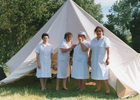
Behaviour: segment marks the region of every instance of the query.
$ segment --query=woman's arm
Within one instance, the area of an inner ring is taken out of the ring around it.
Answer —
[[[106,48],[107,54],[106,65],[109,65],[110,63],[109,59],[110,61],[110,48]]]
[[[40,64],[39,55],[41,54],[37,53],[36,54],[37,66],[40,70],[41,67]]]
[[[73,49],[76,45],[77,44],[73,44],[70,48],[64,49],[65,48],[60,48],[61,52],[64,53],[65,53]]]
[[[90,48],[88,60],[88,63],[91,67],[91,60],[92,50]]]

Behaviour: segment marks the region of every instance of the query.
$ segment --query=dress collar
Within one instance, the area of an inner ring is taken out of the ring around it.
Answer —
[[[45,47],[49,45],[49,43],[46,45],[42,42],[43,47]]]
[[[98,40],[99,41],[100,40],[104,38],[104,36],[102,36],[99,40],[97,38],[96,36],[96,40]]]

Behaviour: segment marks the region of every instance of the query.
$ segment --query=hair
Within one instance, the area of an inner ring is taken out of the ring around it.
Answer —
[[[64,39],[66,39],[66,37],[72,35],[72,33],[70,32],[66,32],[64,36]]]
[[[49,34],[48,33],[44,33],[42,34],[42,38],[43,40],[44,36],[48,36],[49,39]]]
[[[81,35],[85,38],[86,41],[86,36],[82,34],[78,34]]]
[[[99,27],[102,31],[103,33],[104,31],[104,29],[102,27],[98,26],[97,26],[94,31],[95,33]]]

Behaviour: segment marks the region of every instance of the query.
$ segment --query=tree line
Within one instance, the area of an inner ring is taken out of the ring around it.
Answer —
[[[4,63],[6,62],[26,44],[36,33],[54,14],[64,3],[67,0],[1,0],[0,3],[0,56],[0,63]],[[110,12],[111,14],[108,15],[108,21],[104,25],[115,34],[125,42],[132,47],[138,52],[140,52],[140,33],[139,35],[140,29],[140,1],[138,0],[119,0],[111,7]],[[72,0],[75,2],[92,16],[101,23],[103,23],[102,19],[103,19],[102,9],[100,4],[96,4],[95,5],[94,0]]]
[[[1,0],[0,3],[0,46],[0,62],[3,63],[7,62],[10,58],[24,46],[36,33],[54,14],[64,3],[67,0]],[[90,14],[101,22],[102,22],[103,15],[101,14],[100,9],[101,11],[101,6],[98,4],[94,4],[94,0],[74,0],[77,4],[83,8]]]
[[[140,0],[121,0],[117,1],[114,5],[113,4],[110,10],[110,13],[112,14],[107,15],[108,19],[108,22],[106,23],[105,24],[106,27],[119,37],[125,42],[129,45],[135,50],[140,53]]]

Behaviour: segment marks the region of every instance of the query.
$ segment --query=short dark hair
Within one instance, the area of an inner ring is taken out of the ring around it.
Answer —
[[[97,26],[94,31],[95,33],[99,27],[102,31],[103,33],[104,31],[104,29],[102,27],[98,26]]]
[[[42,40],[44,36],[48,36],[49,39],[49,34],[47,33],[43,33],[42,36]]]
[[[66,32],[64,36],[64,39],[66,39],[66,37],[72,35],[72,33],[70,32]]]

